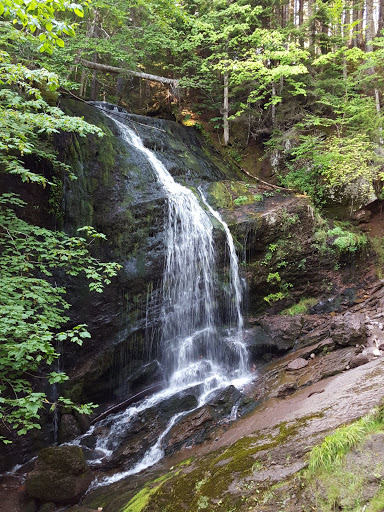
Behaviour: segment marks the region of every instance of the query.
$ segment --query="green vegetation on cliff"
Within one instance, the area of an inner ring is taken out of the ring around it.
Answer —
[[[58,384],[68,379],[64,372],[47,369],[59,356],[58,345],[67,340],[81,345],[90,336],[85,324],[71,326],[66,311],[70,306],[64,299],[65,289],[59,284],[64,275],[76,276],[83,272],[90,282],[90,291],[101,292],[120,267],[114,263],[102,263],[90,254],[90,244],[98,238],[106,238],[91,227],[84,227],[87,237],[73,237],[32,224],[21,218],[25,203],[12,193],[5,193],[0,196],[0,321],[0,420],[2,425],[0,439],[7,443],[7,429],[14,429],[21,435],[33,428],[40,428],[39,420],[42,410],[48,406],[52,410],[58,405],[75,407],[79,412],[91,412],[92,404],[76,405],[69,399],[61,397],[50,403],[47,397],[47,384]],[[0,5],[0,14],[6,19],[1,24],[0,41],[2,48],[0,55],[0,168],[2,183],[6,184],[5,174],[18,176],[24,182],[30,182],[54,188],[61,183],[55,179],[55,173],[66,172],[74,180],[74,173],[68,166],[59,161],[53,147],[51,135],[60,131],[76,132],[83,136],[89,133],[103,134],[100,130],[78,118],[64,115],[60,109],[47,103],[43,98],[58,89],[58,77],[44,69],[32,69],[17,62],[12,41],[39,42],[38,51],[52,53],[54,46],[61,47],[65,44],[61,38],[63,34],[74,35],[73,26],[60,19],[64,11],[83,17],[83,6],[57,0],[50,2],[11,2],[7,0]],[[51,171],[35,170],[36,164]],[[48,204],[41,205],[48,212]]]

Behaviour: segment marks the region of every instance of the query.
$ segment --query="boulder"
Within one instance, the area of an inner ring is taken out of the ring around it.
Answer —
[[[365,315],[361,313],[355,313],[347,312],[345,314],[335,317],[331,324],[330,335],[334,342],[339,345],[360,345],[365,343],[367,338],[366,334]]]
[[[350,363],[355,354],[355,349],[351,347],[345,347],[347,348],[342,348],[334,352],[328,354],[323,357],[319,358],[316,363],[317,370],[319,378],[315,380],[320,380],[320,378],[326,378],[331,376],[336,375],[350,368]]]
[[[166,443],[165,453],[168,455],[187,446],[192,446],[202,442],[209,437],[208,434],[215,422],[212,408],[206,405],[190,413],[182,418],[171,430],[166,437],[165,441]]]
[[[299,370],[305,367],[309,364],[307,360],[303,358],[297,358],[289,363],[286,368],[288,371],[292,371]]]
[[[239,407],[238,411],[240,415],[250,411],[255,403],[247,401],[242,393],[232,385],[224,389],[213,393],[212,396],[205,405],[192,411],[180,419],[170,431],[165,438],[166,454],[170,454],[185,447],[190,447],[203,442],[209,438],[213,429],[224,421],[230,421],[230,417],[235,404]]]
[[[77,502],[88,488],[93,478],[93,475],[86,462],[81,448],[77,446],[61,446],[57,447],[51,447],[41,450],[36,461],[34,470],[28,474],[26,482],[26,490],[28,495],[44,502],[52,502],[60,504],[73,504]]]
[[[241,392],[236,388],[232,384],[226,388],[215,393],[212,398],[208,400],[207,404],[212,410],[213,417],[217,420],[221,419],[231,414],[232,409],[235,404],[239,403],[243,396]]]
[[[190,410],[195,408],[199,405],[196,396],[188,392],[183,391],[174,395],[158,404],[157,408],[160,413],[165,419],[169,419],[176,414],[181,412]]]

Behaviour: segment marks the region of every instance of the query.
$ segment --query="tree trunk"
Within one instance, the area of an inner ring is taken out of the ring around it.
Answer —
[[[94,34],[95,30],[96,22],[98,15],[98,11],[93,9],[92,13],[93,15],[93,19],[92,23],[88,23],[86,35],[87,38],[92,38]],[[86,96],[87,84],[87,74],[85,70],[83,70],[81,76],[80,86],[79,93],[80,97],[82,97]],[[80,56],[81,50],[78,50],[78,56]]]
[[[381,34],[381,32],[384,28],[384,0],[378,0],[378,27],[377,34],[375,35],[380,36]]]
[[[87,74],[85,70],[83,68],[81,75],[80,82],[79,95],[80,97],[84,97],[86,95],[87,81]]]
[[[276,104],[274,103],[272,103],[271,108],[271,113],[272,127],[275,128],[276,128]],[[276,87],[275,82],[272,82],[272,92],[271,90],[272,100],[276,95]]]
[[[228,72],[226,70],[224,73],[224,88],[223,111],[223,130],[224,146],[227,146],[229,142],[229,122],[228,118],[229,114],[229,86],[228,82],[229,82]]]
[[[365,14],[365,1],[363,0],[360,3],[358,13],[358,18],[360,22],[357,27],[358,31],[357,37],[358,39],[358,47],[362,49],[364,49],[365,44],[364,31],[363,26],[363,22]]]
[[[351,6],[348,0],[345,5],[345,19],[343,32],[343,36],[344,40],[348,47],[351,47],[352,43],[352,32],[350,27],[351,21]]]
[[[359,0],[354,3],[353,8],[353,20],[352,20],[354,24],[353,31],[352,46],[354,47],[358,47],[359,45],[359,33],[362,29],[362,19],[358,16],[361,14],[360,3],[361,5],[361,0]],[[356,24],[356,22],[360,19],[360,23]]]
[[[373,51],[373,47],[371,43],[372,40],[375,36],[374,10],[374,0],[366,0],[366,28],[365,35],[366,51]]]
[[[314,0],[308,0],[308,10],[309,30],[309,49],[313,48],[315,39],[316,31],[315,23],[311,18],[313,17],[314,13],[315,5]]]

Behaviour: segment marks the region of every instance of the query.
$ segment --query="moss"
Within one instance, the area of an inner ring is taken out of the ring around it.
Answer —
[[[307,313],[309,309],[313,306],[318,302],[318,298],[302,298],[298,303],[293,305],[288,308],[284,309],[280,314],[284,316],[293,316]]]
[[[228,491],[231,484],[236,480],[241,480],[253,474],[260,466],[260,460],[256,458],[257,454],[274,448],[285,442],[287,438],[297,433],[298,429],[302,428],[313,416],[308,416],[291,424],[284,422],[278,426],[276,435],[269,438],[265,437],[244,437],[224,450],[217,451],[195,461],[195,468],[191,471],[183,473],[174,478],[155,494],[148,507],[148,511],[155,512],[162,512],[178,510],[184,510],[194,512],[204,509],[221,511],[226,510],[238,510],[238,501],[242,499],[236,494]],[[184,497],[189,496],[188,502]]]
[[[210,185],[209,190],[209,194],[212,202],[215,208],[220,208],[233,209],[233,204],[232,197],[227,187],[226,182],[215,182]]]
[[[173,477],[176,473],[169,473],[157,479],[152,482],[153,487],[149,486],[145,487],[131,499],[127,505],[120,509],[123,512],[141,512],[146,508],[149,503],[152,496],[158,491],[165,482]]]

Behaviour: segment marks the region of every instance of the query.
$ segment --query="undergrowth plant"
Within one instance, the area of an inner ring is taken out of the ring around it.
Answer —
[[[302,298],[298,303],[293,305],[288,308],[284,309],[281,313],[281,315],[286,316],[293,316],[307,313],[309,309],[313,306],[318,302],[318,298]]]
[[[335,237],[332,242],[332,246],[340,253],[352,253],[362,249],[367,246],[368,242],[367,238],[364,233],[359,233],[347,230],[340,226],[336,226],[336,227],[328,231],[327,236],[330,237]]]
[[[362,442],[367,435],[384,427],[384,408],[382,406],[374,409],[370,413],[359,420],[349,425],[341,427],[332,434],[324,439],[322,444],[313,448],[310,454],[306,476],[310,477],[321,472],[332,472],[336,466],[340,463],[345,454],[358,444]]]

